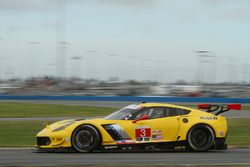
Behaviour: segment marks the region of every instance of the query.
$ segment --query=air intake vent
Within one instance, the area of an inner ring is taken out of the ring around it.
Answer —
[[[40,146],[46,146],[50,144],[51,142],[49,138],[50,137],[37,137],[37,145]]]

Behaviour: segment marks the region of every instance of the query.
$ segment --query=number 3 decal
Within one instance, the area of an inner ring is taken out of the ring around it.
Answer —
[[[140,138],[149,137],[151,136],[151,129],[148,127],[140,127],[136,129],[136,133],[135,134],[136,138]]]

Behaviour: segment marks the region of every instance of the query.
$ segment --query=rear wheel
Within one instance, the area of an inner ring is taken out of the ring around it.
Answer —
[[[73,132],[71,140],[72,147],[77,151],[80,152],[90,152],[96,149],[100,146],[100,136],[97,130],[93,126],[87,125],[83,125],[79,127]]]
[[[192,150],[193,151],[206,151],[208,150],[214,145],[215,137],[213,130],[208,126],[206,125],[197,125],[193,127],[192,127],[188,134],[187,139],[188,148]]]

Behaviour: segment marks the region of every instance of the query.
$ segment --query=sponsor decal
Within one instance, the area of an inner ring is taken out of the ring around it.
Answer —
[[[148,137],[140,137],[135,139],[137,140],[135,141],[142,142],[146,142],[150,141],[150,138]]]
[[[132,140],[125,140],[121,141],[116,141],[117,144],[134,144],[134,141]]]
[[[104,146],[105,149],[114,149],[118,148],[118,146]]]
[[[162,130],[153,130],[152,133],[152,140],[163,140],[163,134]]]
[[[135,133],[136,141],[141,142],[145,142],[150,141],[151,133],[151,128],[149,127],[144,126],[142,127],[137,127],[135,131]]]
[[[209,120],[217,120],[219,119],[215,116],[211,117],[213,116],[201,116],[200,119]]]

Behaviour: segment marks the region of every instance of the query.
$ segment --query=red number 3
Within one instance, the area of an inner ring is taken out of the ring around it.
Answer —
[[[141,135],[141,137],[145,137],[146,135],[146,130],[145,129],[141,129],[140,137]]]
[[[151,129],[149,128],[140,128],[136,129],[136,137],[139,138],[150,137],[151,135]]]

